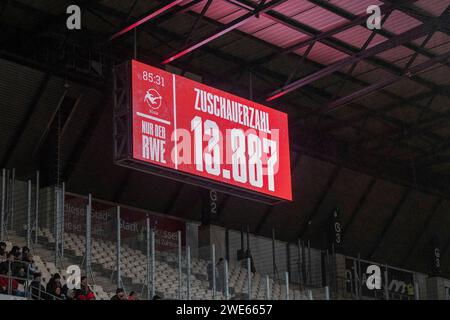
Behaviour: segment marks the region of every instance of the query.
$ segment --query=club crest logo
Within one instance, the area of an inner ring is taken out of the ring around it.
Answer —
[[[147,90],[144,100],[149,107],[154,110],[158,110],[161,107],[162,103],[162,97],[157,90],[153,89],[148,89],[150,90]]]

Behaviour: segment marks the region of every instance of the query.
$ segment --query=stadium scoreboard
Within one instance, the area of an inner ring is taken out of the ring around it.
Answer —
[[[158,68],[132,60],[115,68],[114,85],[114,134],[115,160],[117,164],[165,176],[174,179],[265,202],[275,203],[281,200],[292,200],[289,144],[287,115],[282,112]]]

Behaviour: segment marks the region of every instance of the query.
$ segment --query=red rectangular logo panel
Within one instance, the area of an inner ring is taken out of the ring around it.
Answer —
[[[279,111],[194,81],[136,61],[132,61],[132,114],[133,158],[141,162],[168,168],[223,184],[286,200],[292,200],[288,127],[287,115]]]

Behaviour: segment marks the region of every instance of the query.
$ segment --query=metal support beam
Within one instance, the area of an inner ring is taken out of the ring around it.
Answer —
[[[186,298],[187,300],[191,300],[191,251],[190,246],[187,246],[186,249],[186,256],[187,282],[186,292],[187,296]]]
[[[87,278],[90,273],[92,277],[91,268],[91,244],[92,246],[91,237],[92,234],[91,229],[92,207],[92,197],[90,193],[88,196],[88,204],[86,207],[86,222],[85,243],[85,274]]]
[[[336,15],[341,17],[347,20],[352,20],[356,18],[355,15],[328,1],[324,0],[307,0],[319,7],[331,12]],[[429,58],[433,58],[434,54],[430,51],[426,50],[413,42],[404,44],[405,47],[422,55]],[[411,14],[406,9],[406,7],[399,5],[398,1],[393,1],[388,4],[384,4],[380,6],[380,10],[383,5],[393,5],[393,8],[404,12],[407,14]],[[384,29],[381,29],[376,31],[382,36],[386,38],[391,38],[395,36],[395,34]],[[429,18],[433,19],[435,17],[430,17],[423,19],[416,16],[414,17],[420,21],[425,22],[430,20]],[[366,29],[366,19],[360,25]],[[415,2],[414,0],[410,2]]]
[[[361,197],[359,199],[357,204],[353,210],[350,214],[349,219],[347,223],[343,228],[341,237],[344,238],[344,237],[354,222],[359,212],[363,206],[371,192],[377,180],[374,176],[368,184],[366,188],[362,193]]]
[[[372,258],[376,252],[376,251],[383,242],[384,239],[391,226],[398,214],[400,210],[410,194],[412,190],[411,188],[407,188],[403,193],[397,204],[385,223],[384,222],[384,226],[376,240],[375,243],[374,247],[370,250],[368,257],[369,259],[373,259]]]
[[[419,167],[416,166],[417,170],[419,171],[425,168],[431,167],[434,166],[444,165],[448,163],[450,163],[450,156],[442,155],[437,154],[437,155],[430,156],[430,158],[425,162],[421,163]],[[442,150],[445,151],[447,150]]]
[[[62,106],[68,92],[68,89],[65,89],[62,94],[56,107],[53,111],[51,116],[48,121],[46,127],[43,131],[38,141],[34,147],[32,154],[33,159],[34,158],[36,154],[41,147],[44,142],[59,111],[61,107]]]
[[[189,44],[193,34],[199,24],[205,15],[207,11],[212,3],[212,0],[207,0],[207,1],[203,7],[201,12],[200,15],[198,15],[187,36],[185,41],[184,46],[186,46]]]
[[[214,54],[215,52],[208,50],[209,51],[205,51],[205,52]],[[219,54],[218,58],[219,56],[219,58],[223,56],[222,54]],[[229,58],[231,59],[226,61],[231,61],[232,59],[232,57]],[[209,19],[208,22],[209,24]],[[211,48],[206,48],[209,49]],[[239,34],[241,34],[240,32]],[[271,48],[273,48],[272,46]]]
[[[15,184],[16,180],[15,175],[15,168],[13,168],[12,171],[11,191],[10,194],[10,202],[9,213],[8,211],[9,217],[10,229],[13,230],[14,230],[14,212],[15,198],[16,200],[15,193]]]
[[[147,296],[147,300],[151,300],[152,297],[151,292],[151,234],[150,223],[148,215],[147,214],[146,221],[146,278]]]
[[[427,219],[423,225],[421,231],[420,231],[415,239],[406,251],[406,253],[402,259],[399,266],[403,266],[407,261],[409,257],[410,257],[418,243],[425,233],[428,227],[433,220],[436,214],[442,206],[444,202],[444,200],[442,197],[437,199],[437,200],[431,209],[431,211],[428,216]]]
[[[447,19],[440,17],[435,21],[418,26],[370,48],[343,59],[320,70],[272,92],[268,96],[266,100],[271,101],[311,83],[335,72],[350,64],[372,57],[378,54],[424,36],[443,25]]]
[[[390,85],[404,78],[410,78],[411,76],[426,70],[435,64],[444,61],[450,57],[450,52],[446,52],[429,60],[425,62],[415,66],[408,69],[401,75],[396,75],[392,74],[388,76],[380,82],[370,85],[358,91],[352,93],[344,97],[339,98],[329,103],[326,108],[325,111],[329,112],[336,109],[341,106],[372,93],[377,91]]]
[[[450,147],[450,137],[447,137],[446,139],[429,150],[426,151],[423,155],[416,159],[415,158],[415,163],[418,168],[424,168],[432,164],[436,158],[439,158],[440,154],[441,154],[447,151]]]
[[[0,44],[0,47],[6,47],[12,45],[12,43],[24,43],[28,44],[35,40],[40,36],[44,34],[50,30],[58,29],[64,27],[68,16],[66,12],[66,7],[64,7],[64,11],[60,13],[55,15],[51,15],[44,11],[37,8],[33,6],[30,6],[20,1],[16,0],[7,0],[6,2],[10,5],[21,10],[25,11],[30,12],[35,16],[39,16],[39,22],[37,25],[33,25],[33,29],[31,33],[27,33],[26,38],[24,34],[18,37],[14,35],[8,38]],[[78,5],[82,9],[86,9],[98,2],[103,0],[75,0],[71,3]]]
[[[308,216],[304,224],[301,229],[297,238],[298,238],[302,239],[305,235],[308,230],[309,225],[310,221],[312,221],[319,211],[319,210],[323,203],[330,189],[333,185],[337,178],[341,169],[341,166],[336,166],[329,177],[321,194],[320,194],[318,199],[313,209]]]
[[[182,183],[177,183],[176,190],[168,200],[166,205],[165,206],[164,213],[170,213],[175,207],[180,196],[181,196],[184,184]]]
[[[162,14],[171,9],[180,3],[185,0],[174,0],[160,6],[155,10],[154,9],[149,13],[144,14],[144,15],[131,24],[117,32],[112,35],[109,39],[111,41],[132,30],[152,19]]]
[[[4,167],[2,170],[2,179],[1,200],[1,210],[0,215],[1,213],[0,220],[0,241],[4,241],[5,239],[5,232],[6,228],[5,217],[5,213],[6,205],[5,207],[6,195],[6,170]]]
[[[88,122],[84,128],[75,146],[69,156],[67,162],[64,167],[63,171],[62,180],[66,181],[68,182],[72,173],[75,168],[75,164],[79,161],[87,144],[90,140],[90,138],[100,121],[101,116],[104,109],[106,97],[102,97],[101,100],[92,111],[90,118]]]
[[[313,38],[322,34],[322,32],[289,17],[276,12],[270,11],[264,14],[264,15],[273,20],[283,24],[288,27],[310,36]],[[328,39],[329,35],[318,40],[326,45],[349,55],[356,55],[361,49],[355,48],[335,38]],[[356,20],[358,17],[352,14],[348,13],[333,5],[319,0],[320,1],[310,1],[348,20]],[[384,69],[393,74],[397,74],[402,71],[396,66],[374,57],[367,59],[367,62]],[[278,49],[276,53],[269,54],[269,55],[256,60],[249,65],[253,67],[259,66],[271,60],[281,54],[285,54],[289,52],[287,49]],[[435,55],[412,43],[408,43],[404,45],[410,49],[417,52],[426,57],[433,58]],[[247,0],[227,0],[237,5],[246,10],[250,10],[254,7],[253,3]],[[434,84],[429,81],[422,78],[414,77],[412,79],[418,82],[418,83],[431,89],[436,88]],[[377,33],[389,39],[398,36],[383,30],[376,30]],[[388,91],[382,90],[382,92],[392,98],[403,101],[403,99]],[[381,6],[381,9],[387,11],[393,9]],[[351,79],[354,83],[356,79],[345,76],[344,79]],[[365,21],[361,25],[365,26]],[[337,75],[342,76],[339,72]]]
[[[125,191],[132,177],[133,170],[129,169],[128,168],[125,174],[125,175],[119,184],[117,190],[113,192],[112,201],[115,202],[120,202],[121,198],[121,197]]]
[[[204,48],[207,53],[209,53],[213,54],[222,59],[226,59],[226,60],[231,62],[235,62],[239,60],[235,57],[230,56],[222,53],[217,50],[209,48]],[[113,16],[121,19],[124,18],[123,15],[115,11],[111,11],[111,9],[104,8],[106,9],[103,10],[107,10],[108,14],[112,14]],[[151,30],[158,33],[161,31],[159,27],[155,26],[154,27],[152,22]],[[221,26],[221,24],[214,21],[215,26],[216,25]],[[168,36],[172,37],[175,34],[168,32],[170,33]],[[184,38],[177,35],[176,36],[177,40],[179,38],[184,39]],[[240,66],[239,66],[241,69],[243,64],[245,66],[245,62],[244,60],[242,66],[239,62]],[[210,20],[205,18],[209,22],[207,23],[212,23]],[[163,35],[167,34],[167,31],[164,31]],[[249,36],[242,33],[243,36],[249,37]],[[237,31],[238,34],[241,35],[241,32]],[[359,106],[358,107],[358,109],[362,109]],[[358,83],[360,82],[359,80]],[[355,108],[357,107],[356,105]]]
[[[178,299],[181,300],[182,298],[182,244],[181,231],[177,231],[177,238],[178,246],[177,244],[178,254]]]
[[[39,203],[40,183],[40,174],[38,170],[36,173],[36,180],[35,199],[35,211],[34,232],[34,243],[36,244],[38,243],[39,225]],[[64,207],[63,205],[63,209],[64,211]]]
[[[255,230],[256,235],[257,234],[260,234],[262,228],[272,213],[275,207],[276,206],[268,206],[266,211],[262,217]],[[296,159],[292,162],[291,167],[292,165],[291,172],[294,172],[294,169],[299,166],[300,162],[301,156],[300,154],[297,154]]]
[[[15,150],[23,136],[26,129],[30,123],[32,116],[38,105],[44,93],[49,81],[51,77],[51,73],[46,73],[40,83],[36,90],[32,99],[26,110],[24,119],[23,119],[18,127],[9,143],[4,156],[0,164],[0,167],[5,167],[14,155]]]
[[[116,284],[117,288],[121,288],[122,287],[121,274],[121,223],[120,210],[120,206],[117,206],[116,211]]]
[[[271,2],[240,17],[223,26],[220,30],[204,37],[197,42],[184,48],[173,54],[163,61],[162,64],[166,64],[170,63],[179,58],[199,48],[216,39],[233,30],[246,23],[256,15],[272,9],[282,3],[288,0],[272,0]]]
[[[365,15],[356,16],[349,22],[342,23],[342,25],[327,31],[318,34],[308,39],[301,42],[288,47],[282,51],[284,53],[293,52],[302,48],[312,43],[326,39],[331,37],[344,31],[359,25],[365,24],[367,20],[372,14],[363,14]],[[383,15],[391,9],[391,5],[381,5],[380,8],[381,14]]]
[[[410,136],[420,135],[429,132],[430,128],[437,128],[441,124],[446,125],[450,118],[450,111],[445,111],[447,112],[442,112],[430,117],[425,120],[421,121],[420,125],[406,127],[402,127],[368,138],[359,139],[352,144],[355,145],[360,145],[365,143],[382,142],[386,143],[386,142],[406,136],[412,137]],[[424,99],[435,93],[430,92],[420,94],[413,96],[410,100],[414,100],[419,101]],[[394,109],[393,104],[381,109],[381,111],[388,111]],[[357,121],[357,119],[352,119],[353,121]],[[399,104],[400,107],[404,104]],[[424,106],[424,110],[426,110]]]
[[[27,191],[28,189],[27,196],[27,228],[26,239],[27,247],[31,249],[31,238],[32,234],[31,230],[32,226],[31,220],[32,192],[32,185],[31,180],[27,180]]]

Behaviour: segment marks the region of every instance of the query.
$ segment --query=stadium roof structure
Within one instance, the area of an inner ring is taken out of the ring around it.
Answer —
[[[200,198],[196,196],[198,189],[192,186],[116,166],[112,162],[112,66],[135,56],[140,60],[159,67],[169,65],[172,69],[216,87],[268,105],[289,113],[294,202],[270,206],[231,196],[221,197],[217,224],[232,228],[249,225],[252,232],[270,236],[274,227],[278,238],[289,241],[299,238],[310,239],[315,247],[323,244],[324,223],[334,206],[341,208],[346,252],[393,265],[427,271],[429,257],[428,249],[431,239],[437,235],[442,245],[442,266],[450,273],[450,0],[391,1],[359,0],[192,0],[175,1],[99,0],[82,1],[40,0],[8,0],[0,4],[0,111],[0,166],[17,167],[18,172],[28,173],[37,168],[57,173],[55,179],[66,181],[68,190],[81,193],[92,192],[96,197],[168,213],[188,219],[200,219]],[[82,30],[70,31],[66,29],[67,7],[72,4],[80,5],[82,12]],[[369,30],[366,26],[368,5],[379,5],[382,13],[382,29]]]

